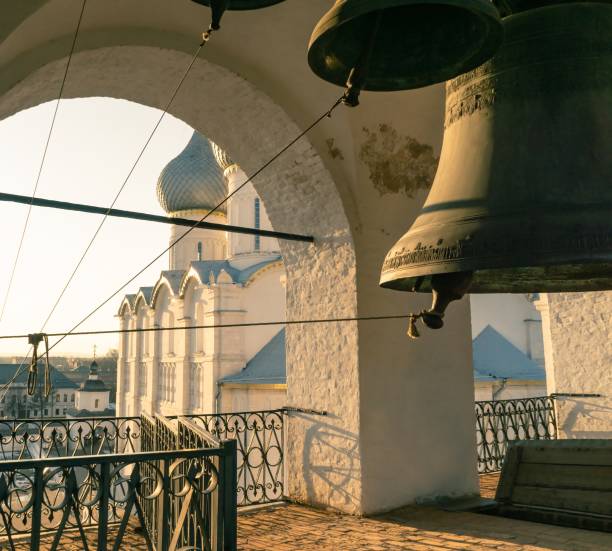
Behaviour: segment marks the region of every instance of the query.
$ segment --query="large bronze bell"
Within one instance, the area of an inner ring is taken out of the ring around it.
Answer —
[[[481,293],[588,291],[612,289],[612,2],[563,2],[528,10],[503,18],[505,38],[502,48],[488,63],[447,83],[446,120],[444,140],[438,172],[420,216],[387,255],[381,274],[381,286],[406,291],[436,291],[441,308],[431,309],[442,313],[453,288],[455,298],[466,292]]]
[[[346,84],[353,69],[360,64],[365,50],[370,50],[366,81],[360,86],[363,90],[384,91],[412,89],[447,80],[476,67],[491,57],[501,43],[503,34],[499,12],[490,0],[338,0],[318,23],[311,37],[308,54],[308,61],[313,71],[324,80],[342,86]]]

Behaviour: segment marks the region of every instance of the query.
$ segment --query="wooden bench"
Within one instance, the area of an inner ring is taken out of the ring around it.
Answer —
[[[520,519],[601,531],[612,532],[612,440],[552,440],[548,441],[524,441],[511,443],[504,463],[496,496],[497,514]]]

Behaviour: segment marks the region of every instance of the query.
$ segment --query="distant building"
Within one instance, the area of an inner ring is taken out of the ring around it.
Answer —
[[[116,385],[117,373],[116,360],[107,356],[108,357],[96,358],[96,362],[98,366],[98,378],[103,381],[110,392],[110,403],[115,403],[116,399]],[[66,362],[66,366],[57,369],[70,379],[79,385],[89,378],[90,366],[92,358],[76,358]]]
[[[76,394],[76,399],[74,407],[68,411],[69,417],[90,417],[111,416],[115,416],[115,409],[110,407],[109,399],[110,395],[110,391],[104,382],[98,376],[98,363],[93,359],[89,369],[89,376],[80,386]]]
[[[19,375],[0,399],[0,418],[14,418],[65,417],[68,411],[75,403],[78,385],[52,367],[51,372],[51,380],[52,390],[49,396],[45,397],[40,390],[40,384],[44,376],[42,364],[39,368],[39,385],[34,395],[29,396],[27,392],[28,369],[23,369]],[[4,387],[14,376],[21,364],[0,364],[0,386]]]
[[[285,405],[284,333],[281,326],[260,326],[124,333],[120,337],[117,383],[117,411],[120,416],[138,415],[142,412],[170,415],[191,412],[207,412],[279,407]],[[285,271],[277,239],[198,228],[170,248],[169,270],[162,272],[154,287],[144,287],[124,298],[118,313],[122,330],[246,323],[285,320]],[[208,213],[207,222],[263,229],[272,229],[264,206],[251,183],[236,191],[248,177],[224,152],[202,135],[195,132],[185,149],[163,169],[157,184],[158,200],[169,216],[198,220]],[[185,227],[172,225],[170,239],[172,243],[187,231]],[[211,214],[212,210],[234,191],[234,195]],[[283,364],[268,365],[270,357],[281,360]],[[281,374],[270,379],[270,369]]]
[[[473,362],[476,400],[498,400],[533,397],[546,395],[546,380],[544,367],[527,356],[524,352],[514,345],[489,324],[473,341]]]
[[[474,340],[488,326],[492,327],[508,341],[524,353],[527,357],[540,365],[544,365],[544,351],[541,316],[535,304],[538,299],[538,295],[518,294],[471,294],[470,299],[472,334]]]

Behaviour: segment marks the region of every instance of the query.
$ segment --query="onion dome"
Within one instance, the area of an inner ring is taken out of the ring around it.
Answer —
[[[211,142],[212,147],[215,158],[222,171],[224,171],[231,166],[235,164],[232,158],[222,149],[218,145],[213,142]]]
[[[227,187],[221,170],[213,152],[213,144],[208,139],[195,131],[192,137],[184,150],[163,169],[159,177],[157,185],[157,195],[159,203],[166,212],[170,214],[182,211],[201,210],[211,210],[223,201],[227,194]],[[217,211],[221,213],[226,213],[225,203]]]

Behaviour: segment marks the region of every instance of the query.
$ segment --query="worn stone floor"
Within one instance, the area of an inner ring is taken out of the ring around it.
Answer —
[[[470,513],[446,512],[438,509],[423,507],[407,507],[388,514],[370,518],[360,518],[336,514],[290,504],[239,514],[239,551],[327,551],[472,550],[535,551],[579,551],[612,550],[612,534],[559,527]],[[144,539],[131,529],[121,548],[137,551],[146,549]],[[497,484],[497,476],[481,477],[481,496],[492,498]],[[67,551],[82,551],[83,547],[75,536],[66,535],[60,549]],[[95,549],[95,533],[91,533],[90,548]],[[22,551],[28,548],[25,542],[17,548]],[[7,549],[0,544],[0,551]],[[113,547],[111,535],[109,547]]]

